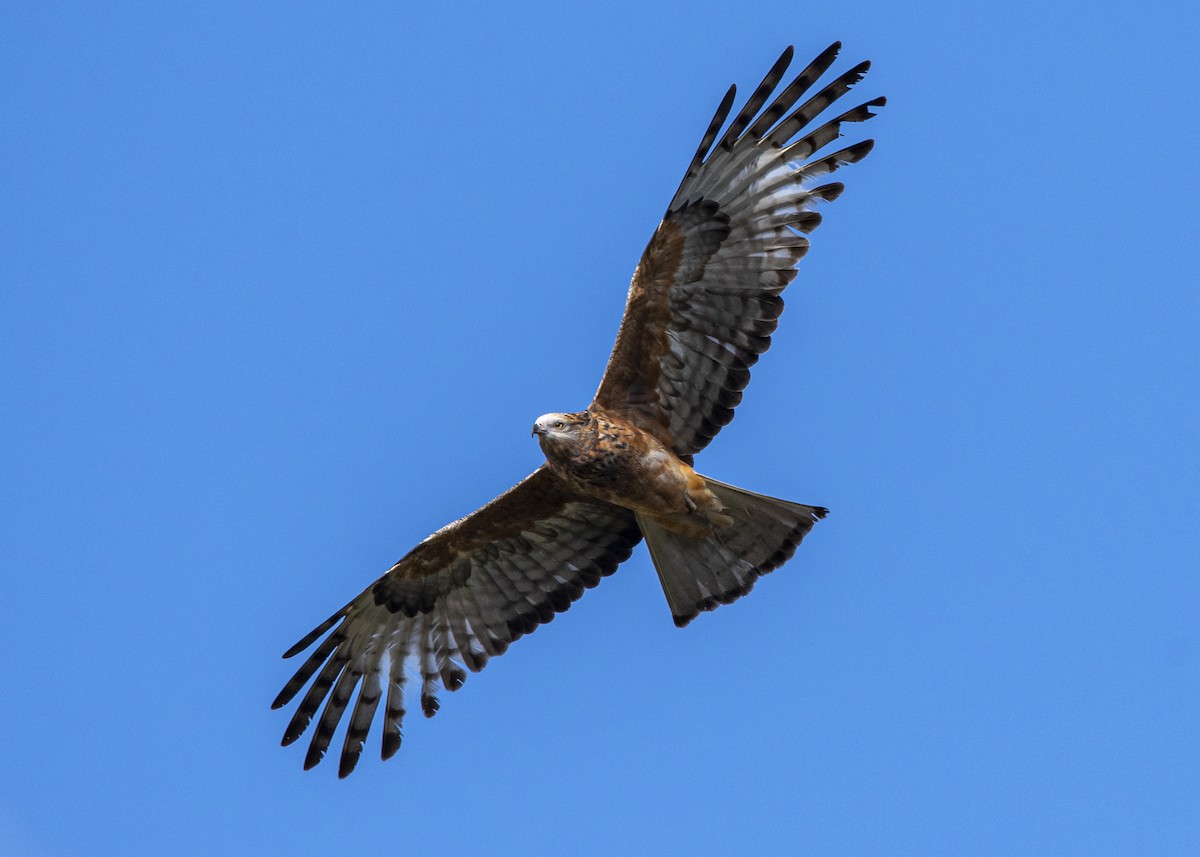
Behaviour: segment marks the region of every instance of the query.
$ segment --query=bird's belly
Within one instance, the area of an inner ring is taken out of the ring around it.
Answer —
[[[551,461],[552,467],[582,492],[616,504],[637,509],[644,490],[645,469],[636,455],[627,450],[594,450],[590,454],[573,456],[569,460],[561,462]]]

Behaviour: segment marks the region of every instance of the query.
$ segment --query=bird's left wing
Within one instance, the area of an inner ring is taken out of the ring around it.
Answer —
[[[333,629],[276,697],[272,708],[284,707],[316,675],[285,731],[284,746],[299,739],[324,703],[305,761],[306,770],[321,761],[357,686],[358,692],[342,746],[339,776],[347,776],[357,763],[379,703],[386,693],[381,756],[389,759],[400,746],[406,672],[412,667],[422,680],[420,697],[423,713],[430,717],[438,710],[437,689],[457,690],[465,679],[465,669],[476,672],[513,641],[553,618],[627,558],[642,536],[631,511],[578,495],[544,466],[497,499],[427,538],[370,587],[286,652],[284,658],[298,654]]]
[[[643,254],[633,278],[616,344],[595,398],[595,406],[651,432],[681,456],[699,451],[730,421],[750,377],[749,368],[768,347],[784,305],[780,294],[796,275],[795,265],[808,248],[807,236],[821,221],[813,206],[838,197],[843,187],[837,182],[818,184],[818,180],[843,165],[858,161],[872,149],[870,139],[818,157],[819,151],[840,137],[843,124],[869,119],[885,99],[874,98],[813,127],[817,118],[865,75],[870,63],[860,63],[800,102],[833,62],[841,45],[835,43],[810,63],[767,104],[791,61],[792,49],[788,48],[718,140],[717,136],[731,111],[735,90],[731,88],[720,105],[664,217]]]

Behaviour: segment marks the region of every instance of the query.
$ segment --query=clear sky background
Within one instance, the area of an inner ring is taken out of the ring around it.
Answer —
[[[251,854],[1200,854],[1200,604],[1197,205],[1197,13],[1192,3],[638,3],[4,3],[0,12],[0,559],[2,563],[0,855]],[[728,482],[833,509],[792,561],[741,601],[675,630],[644,547],[597,590],[469,680],[432,721],[410,716],[399,756],[380,764],[376,731],[354,776],[340,783],[334,763],[303,773],[303,747],[278,748],[289,715],[267,707],[293,666],[279,655],[432,530],[487,501],[541,462],[528,428],[539,413],[586,406],[605,365],[633,267],[728,83],[750,90],[789,42],[804,61],[836,38],[846,42],[841,68],[866,57],[877,64],[856,95],[891,99],[869,126],[876,152],[851,169],[788,295],[788,311],[733,423],[699,459],[699,469]]]

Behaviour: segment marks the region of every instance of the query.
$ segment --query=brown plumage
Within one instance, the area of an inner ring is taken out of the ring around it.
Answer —
[[[697,615],[748,593],[757,578],[784,563],[826,510],[755,494],[697,474],[691,460],[732,418],[754,362],[768,347],[783,306],[780,294],[796,275],[795,265],[808,248],[807,236],[821,221],[811,206],[841,194],[840,183],[815,184],[815,180],[868,154],[870,139],[816,158],[815,154],[840,136],[843,123],[864,121],[885,99],[870,100],[810,130],[806,127],[864,75],[869,65],[863,62],[802,100],[837,57],[837,43],[822,53],[769,103],[792,58],[789,47],[718,140],[734,101],[734,88],[726,94],[635,272],[614,349],[593,402],[582,412],[546,414],[533,425],[547,463],[495,501],[427,537],[378,580],[284,654],[291,658],[329,633],[280,692],[272,707],[285,706],[312,680],[286,730],[283,744],[298,740],[324,703],[305,758],[306,769],[321,761],[347,708],[351,713],[342,745],[339,776],[353,771],[379,706],[384,705],[382,755],[387,759],[400,747],[405,685],[410,666],[421,679],[420,704],[426,717],[438,711],[437,690],[454,690],[513,641],[553,618],[627,558],[644,536],[677,625],[684,625]]]
[[[726,527],[732,523],[703,478],[652,434],[593,405],[588,411],[572,414],[551,414],[539,419],[533,430],[547,459],[549,469],[575,490],[641,514],[674,532],[696,539],[712,537],[715,527]]]

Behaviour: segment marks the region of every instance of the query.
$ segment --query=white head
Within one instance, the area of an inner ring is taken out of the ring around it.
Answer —
[[[538,418],[533,425],[532,434],[538,437],[540,442],[569,441],[576,436],[581,423],[580,414],[554,413],[548,413]]]

